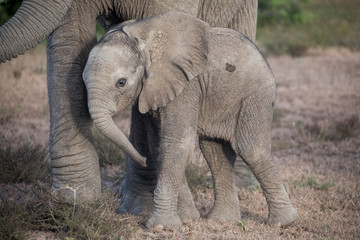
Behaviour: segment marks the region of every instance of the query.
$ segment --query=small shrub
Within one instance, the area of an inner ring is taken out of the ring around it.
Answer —
[[[139,218],[132,216],[126,216],[117,214],[116,209],[118,205],[117,197],[112,193],[108,192],[103,193],[100,199],[93,202],[77,202],[76,205],[69,203],[61,196],[56,197],[52,195],[48,186],[37,185],[27,189],[22,189],[22,193],[26,195],[26,200],[18,201],[12,201],[7,198],[1,199],[0,206],[0,235],[1,239],[20,239],[25,237],[27,232],[36,231],[54,232],[54,234],[62,239],[66,238],[71,239],[111,239],[128,238],[138,227]]]
[[[360,132],[360,123],[358,115],[354,114],[348,118],[341,120],[336,121],[329,124],[322,124],[318,123],[310,124],[304,124],[301,122],[297,122],[296,127],[300,143],[307,145],[311,142],[316,141],[340,141],[352,137],[357,136]]]
[[[5,200],[5,201],[1,199],[0,204],[0,239],[26,239],[25,232],[23,229],[25,224],[24,220],[24,216],[26,215],[25,209],[20,205],[15,203],[8,199]]]
[[[0,182],[7,183],[19,183],[23,182],[27,184],[33,183],[39,181],[48,182],[50,179],[50,165],[47,156],[47,149],[40,145],[32,143],[34,141],[25,141],[16,147],[10,146],[3,141],[0,145]]]
[[[299,121],[295,124],[295,126],[297,133],[298,138],[297,139],[300,144],[309,145],[311,142],[319,140],[322,140],[323,131],[324,131],[323,127],[317,124],[309,125],[305,125],[303,122]]]
[[[348,138],[355,136],[360,133],[360,123],[358,115],[353,114],[351,117],[338,121],[336,121],[333,125],[329,127],[328,131],[325,136],[325,140],[329,140],[331,141],[336,140],[340,140]]]

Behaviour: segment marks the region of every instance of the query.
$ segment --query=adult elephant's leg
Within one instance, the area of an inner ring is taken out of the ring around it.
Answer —
[[[279,224],[286,225],[290,224],[297,219],[298,215],[290,202],[288,195],[284,188],[280,178],[271,157],[271,125],[273,109],[272,106],[274,95],[264,90],[250,96],[243,102],[241,112],[239,116],[236,137],[233,147],[239,155],[243,158],[255,175],[259,182],[263,190],[268,206],[269,211],[268,220],[268,224]]]
[[[240,213],[238,196],[235,190],[234,175],[234,162],[236,156],[229,143],[219,140],[200,139],[200,147],[205,158],[210,168],[214,182],[215,192],[215,202],[213,208],[208,215],[208,218],[219,220],[234,221],[232,222],[239,221],[241,216]]]
[[[255,42],[257,19],[258,0],[233,0],[229,1],[217,0],[199,0],[199,9],[197,17],[207,22],[214,27],[224,27],[233,29],[245,35],[250,39]]]
[[[193,197],[190,190],[184,173],[179,186],[179,193],[177,207],[177,211],[182,222],[191,221],[192,221],[196,220],[200,218],[200,214],[195,205],[194,200],[193,202]]]
[[[74,3],[71,9],[65,17],[61,26],[56,29],[49,37],[47,47],[48,64],[47,68],[48,74],[48,88],[50,111],[50,153],[52,173],[52,187],[55,192],[63,191],[66,195],[71,197],[76,190],[76,198],[86,199],[91,200],[99,196],[101,192],[101,185],[98,158],[95,150],[90,140],[90,130],[92,123],[87,109],[87,100],[86,89],[82,79],[82,71],[87,59],[88,54],[92,46],[96,43],[95,26],[95,18],[90,11],[80,12]]]

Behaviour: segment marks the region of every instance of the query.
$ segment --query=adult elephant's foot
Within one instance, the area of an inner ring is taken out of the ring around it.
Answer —
[[[179,189],[178,206],[177,204],[178,214],[182,222],[193,221],[197,220],[200,218],[200,214],[196,207],[190,190],[187,184],[186,180],[185,178]]]
[[[207,218],[217,221],[237,222],[241,220],[241,216],[240,211],[238,203],[236,207],[229,207],[229,205],[215,205],[212,210],[211,210],[207,216]]]
[[[93,201],[101,196],[101,182],[100,177],[95,172],[92,179],[89,179],[85,182],[73,181],[58,181],[53,179],[52,188],[52,192],[56,195],[66,197],[64,198],[68,201],[73,203],[74,199],[82,201]]]
[[[283,207],[277,208],[273,208],[269,210],[269,214],[267,222],[270,225],[275,225],[279,224],[280,225],[287,226],[293,223],[299,216],[297,212],[293,207],[291,204]]]
[[[71,140],[62,139],[57,141],[54,140],[55,136],[51,138],[50,152],[52,172],[52,191],[57,195],[65,196],[63,197],[72,203],[73,199],[84,201],[93,201],[101,196],[101,182],[99,162],[96,152],[93,146],[86,137],[75,131],[66,131],[70,136],[75,135]]]
[[[178,207],[178,214],[181,221],[182,222],[196,221],[197,220],[200,218],[200,214],[193,202],[191,198],[191,202],[189,201],[181,201],[179,198]]]
[[[147,222],[146,225],[148,227],[165,227],[163,226],[171,227],[180,226],[182,223],[179,216],[177,212],[172,212],[168,214],[158,214],[154,213]]]
[[[122,214],[127,213],[137,215],[150,216],[153,211],[154,207],[153,195],[151,192],[138,190],[136,191],[132,191],[127,185],[125,180],[121,183],[120,190],[119,189],[120,195],[120,205],[117,210],[118,213]]]

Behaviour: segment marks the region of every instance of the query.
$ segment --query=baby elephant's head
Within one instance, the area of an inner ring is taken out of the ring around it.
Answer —
[[[143,113],[165,106],[181,93],[188,82],[204,71],[207,63],[207,54],[208,24],[186,14],[175,12],[169,12],[138,22],[126,22],[110,30],[100,41],[90,53],[83,75],[88,94],[88,108],[94,123],[103,134],[119,146],[131,157],[145,167],[145,159],[133,147],[122,132],[117,128],[112,119],[115,114],[134,103],[138,104],[139,111]]]

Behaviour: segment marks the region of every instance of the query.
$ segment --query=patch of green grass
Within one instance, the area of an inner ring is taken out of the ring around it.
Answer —
[[[26,195],[22,200],[16,199],[15,201],[10,198],[2,198],[0,202],[0,239],[25,239],[28,231],[38,231],[53,232],[61,239],[67,238],[78,239],[118,239],[123,238],[127,239],[138,227],[139,217],[120,215],[115,212],[118,205],[118,201],[116,196],[110,192],[106,192],[97,200],[93,202],[77,202],[76,205],[68,203],[60,196],[56,197],[51,194],[48,186],[35,185],[30,189],[22,189],[22,193]]]
[[[303,177],[301,181],[294,181],[293,184],[294,187],[308,187],[315,190],[319,190],[326,191],[330,189],[332,187],[336,186],[334,179],[329,182],[321,183],[321,184],[317,182],[314,176],[311,176],[306,179]]]
[[[29,184],[37,182],[37,181],[48,182],[50,181],[50,165],[47,156],[47,149],[41,145],[35,144],[31,141],[25,141],[16,147],[11,146],[3,141],[0,144],[0,182],[5,183],[24,183]]]
[[[109,140],[95,128],[93,128],[93,140],[97,154],[98,152],[100,166],[103,167],[107,165],[120,165],[125,163],[125,154],[117,145],[113,143]]]
[[[285,24],[281,21],[270,24],[259,25],[257,33],[257,42],[261,49],[267,54],[271,54],[278,55],[286,53],[290,54],[294,56],[299,56],[305,53],[308,48],[315,47],[343,46],[356,50],[360,50],[360,18],[358,13],[360,12],[360,0],[347,1],[333,0],[312,0],[311,3],[302,6],[302,12],[311,18],[306,18],[310,21],[304,21],[291,24]]]
[[[207,171],[208,173],[209,169],[207,166],[203,167],[199,167],[193,164],[188,164],[185,171],[185,175],[191,192],[195,192],[197,190],[202,190],[206,188],[212,187],[213,185],[212,179],[207,176]]]
[[[246,227],[246,223],[242,221],[240,221],[236,224],[241,227],[244,233],[246,233],[247,229]]]
[[[104,35],[106,31],[105,30],[101,25],[101,24],[97,22],[96,26],[96,30],[97,40],[99,41],[103,35]]]

